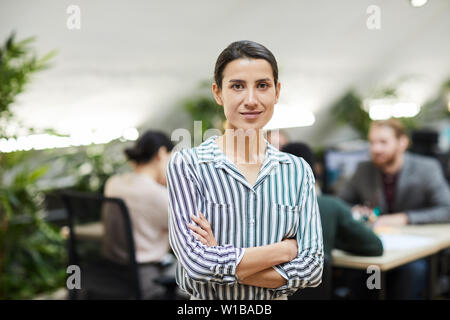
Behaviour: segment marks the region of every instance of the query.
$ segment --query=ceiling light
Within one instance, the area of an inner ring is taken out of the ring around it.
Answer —
[[[369,113],[369,117],[373,120],[385,120],[391,118],[391,117],[400,118],[404,117],[405,118],[415,117],[420,111],[420,104],[413,102],[408,102],[400,101],[389,99],[376,99],[372,100],[369,100],[364,103],[367,107]]]
[[[427,0],[410,0],[411,5],[414,7],[420,7],[424,6],[427,2]]]
[[[0,152],[28,151],[33,149],[38,150],[69,147],[74,146],[79,146],[95,144],[104,144],[122,137],[131,141],[138,139],[139,134],[136,128],[128,128],[122,131],[122,136],[119,131],[112,128],[104,128],[93,131],[79,131],[75,132],[69,136],[59,136],[47,134],[36,134],[14,138],[5,139],[5,138],[0,139]]]
[[[127,140],[131,141],[135,141],[139,137],[139,133],[137,129],[135,128],[128,128],[124,130],[123,133],[122,137]]]
[[[271,119],[264,128],[266,130],[287,128],[294,127],[301,127],[312,126],[315,122],[315,118],[314,114],[310,111],[301,106],[297,105],[277,104],[274,108],[274,113]]]

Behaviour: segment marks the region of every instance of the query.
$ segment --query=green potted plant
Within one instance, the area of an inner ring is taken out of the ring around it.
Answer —
[[[199,86],[197,92],[190,97],[186,98],[183,103],[185,111],[191,116],[192,121],[202,121],[202,138],[205,131],[209,129],[214,129],[223,130],[225,121],[226,119],[222,107],[217,104],[211,92],[210,87],[211,86],[210,81],[202,81]]]
[[[37,183],[47,170],[47,166],[38,166],[34,167],[27,164],[33,152],[21,152],[0,153],[0,299],[29,299],[40,293],[60,287],[64,284],[65,274],[65,255],[64,242],[57,229],[46,223],[43,217],[43,194],[37,189]],[[32,74],[47,67],[49,59],[56,53],[52,52],[42,57],[38,57],[30,45],[35,38],[29,38],[22,41],[16,41],[13,33],[0,48],[0,139],[7,139],[15,136],[6,130],[9,122],[15,118],[11,108],[17,96],[22,92],[31,79]]]

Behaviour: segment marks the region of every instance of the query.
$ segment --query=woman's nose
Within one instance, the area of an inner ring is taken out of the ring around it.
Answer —
[[[246,97],[245,104],[249,106],[255,106],[256,104],[256,98],[255,93],[253,89],[249,89]]]

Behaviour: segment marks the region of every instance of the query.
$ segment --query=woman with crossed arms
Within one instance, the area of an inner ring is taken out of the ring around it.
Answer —
[[[194,299],[275,299],[284,300],[299,289],[318,286],[321,282],[323,263],[323,249],[320,219],[314,187],[314,177],[311,169],[303,159],[280,151],[268,143],[264,136],[262,129],[271,118],[280,93],[277,63],[272,53],[262,45],[251,41],[239,41],[231,44],[219,55],[215,68],[215,82],[211,85],[215,100],[223,107],[227,122],[225,133],[220,136],[212,136],[197,147],[176,152],[169,162],[167,174],[169,197],[169,241],[179,261],[176,276],[178,285]]]

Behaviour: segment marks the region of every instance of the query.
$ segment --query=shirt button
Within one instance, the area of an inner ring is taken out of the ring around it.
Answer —
[[[250,219],[250,224],[254,224],[255,220],[254,219]]]

